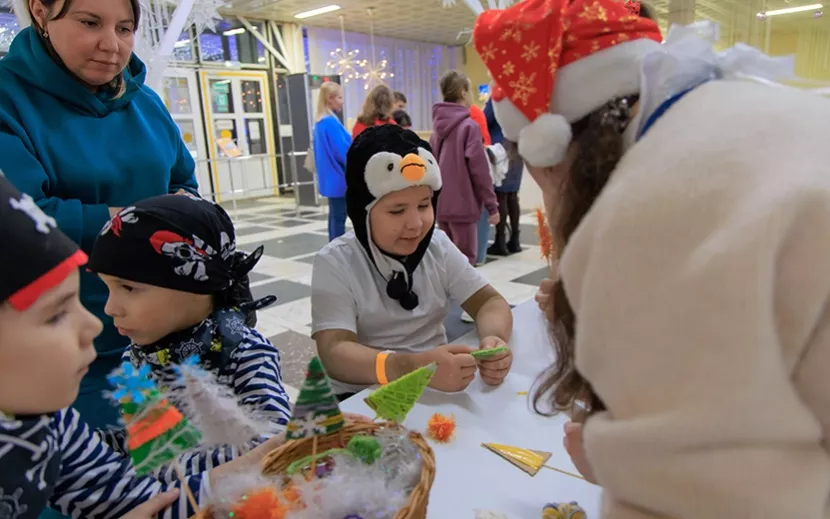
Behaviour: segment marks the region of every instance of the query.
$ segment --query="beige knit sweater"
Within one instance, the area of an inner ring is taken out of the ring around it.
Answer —
[[[610,410],[589,419],[585,430],[586,454],[605,492],[603,519],[681,518],[686,519],[830,519],[830,285],[830,101],[797,91],[745,82],[720,81],[702,86],[679,101],[623,158],[608,185],[566,249],[561,265],[562,277],[578,318],[576,363]]]

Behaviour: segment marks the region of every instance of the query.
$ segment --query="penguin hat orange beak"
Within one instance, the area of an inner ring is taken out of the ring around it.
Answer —
[[[413,153],[409,153],[400,161],[400,171],[403,178],[409,182],[418,182],[422,180],[426,173],[426,164],[424,159],[417,154]]]

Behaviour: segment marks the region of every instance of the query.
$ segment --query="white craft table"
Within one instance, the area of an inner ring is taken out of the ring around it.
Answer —
[[[430,441],[436,456],[436,475],[430,496],[428,514],[429,519],[473,519],[475,509],[504,513],[509,519],[539,519],[544,505],[549,502],[578,502],[592,519],[599,518],[601,489],[584,481],[543,468],[533,477],[483,447],[480,443],[498,443],[553,453],[546,465],[577,473],[563,446],[563,426],[567,419],[563,416],[548,418],[537,415],[531,409],[530,391],[535,378],[551,361],[554,354],[548,338],[545,320],[534,301],[530,300],[514,308],[514,331],[510,341],[514,354],[512,371],[501,386],[487,387],[478,377],[463,393],[449,394],[427,389],[404,423],[407,428],[423,432],[432,413],[455,414],[457,427],[454,440],[446,446]],[[363,401],[370,390],[366,390],[341,403],[342,410],[372,416],[373,412]],[[473,332],[454,342],[478,346],[478,336]]]

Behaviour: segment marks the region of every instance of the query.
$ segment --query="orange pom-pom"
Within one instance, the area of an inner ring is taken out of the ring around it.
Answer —
[[[243,498],[232,510],[234,519],[285,519],[286,515],[292,508],[284,504],[279,500],[276,490],[272,488],[264,488],[253,492]]]
[[[435,413],[430,418],[428,422],[428,428],[427,432],[429,437],[441,443],[449,442],[452,438],[455,430],[456,425],[454,415],[446,416],[439,413]]]
[[[542,209],[538,208],[536,209],[537,225],[537,231],[539,238],[539,244],[543,258],[550,262],[553,251],[553,240],[549,225]]]

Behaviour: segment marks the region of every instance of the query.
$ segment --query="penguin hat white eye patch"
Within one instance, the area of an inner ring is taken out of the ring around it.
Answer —
[[[409,153],[404,156],[386,151],[377,153],[370,158],[365,167],[365,181],[368,189],[376,201],[389,193],[416,186],[430,186],[435,192],[441,188],[441,175],[437,160],[428,150],[418,147],[417,153]]]

